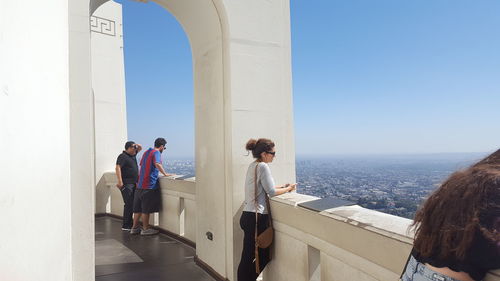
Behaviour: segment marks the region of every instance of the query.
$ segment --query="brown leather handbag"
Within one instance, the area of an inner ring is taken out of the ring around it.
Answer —
[[[257,185],[258,179],[257,174],[258,162],[255,169],[255,195],[254,199],[255,205],[255,216],[256,214],[255,223],[256,221],[255,228],[255,259],[256,273],[260,274],[259,252],[258,251],[259,248],[267,248],[271,246],[274,238],[274,231],[272,221],[271,211],[269,197],[267,193],[265,194],[268,213],[269,218],[267,227],[259,236],[258,231],[258,214],[257,191],[258,187]],[[271,253],[268,259],[271,260]]]

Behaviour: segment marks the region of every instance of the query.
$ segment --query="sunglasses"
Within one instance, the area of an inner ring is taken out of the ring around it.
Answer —
[[[276,152],[275,152],[267,151],[269,152],[265,152],[274,156],[275,156]]]

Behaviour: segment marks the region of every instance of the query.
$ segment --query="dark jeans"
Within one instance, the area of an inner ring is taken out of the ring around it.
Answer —
[[[136,187],[136,185],[134,184],[124,184],[123,189],[122,187],[121,192],[124,203],[122,228],[132,228],[133,222],[132,213],[133,215],[133,209],[134,195]]]
[[[255,212],[243,212],[240,221],[240,226],[244,232],[243,248],[240,263],[238,267],[238,281],[255,281],[258,276],[255,269]],[[259,248],[259,260],[261,272],[269,261],[270,253],[270,246],[269,248],[263,249]],[[258,234],[262,233],[268,226],[268,215],[259,214],[258,221]]]

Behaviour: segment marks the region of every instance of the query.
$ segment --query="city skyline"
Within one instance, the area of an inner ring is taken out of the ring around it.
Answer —
[[[451,174],[455,171],[463,169],[485,157],[487,153],[453,153],[451,154],[435,154],[411,156],[406,155],[378,156],[365,157],[361,156],[348,156],[332,158],[325,157],[297,158],[295,167],[297,187],[297,192],[322,198],[338,198],[350,201],[366,208],[411,219],[422,202]],[[191,160],[175,160],[167,158],[164,164],[166,170],[174,174],[195,176],[195,162]],[[273,166],[271,162],[270,166],[272,171]]]
[[[373,154],[411,154],[453,152],[483,152],[495,150],[498,146],[495,141],[500,138],[495,122],[500,117],[497,108],[500,103],[500,86],[496,81],[500,74],[500,55],[496,51],[500,46],[500,39],[493,33],[500,25],[500,18],[496,17],[500,4],[493,1],[474,3],[467,1],[420,1],[416,3],[382,0],[375,3],[368,1],[315,1],[314,6],[304,1],[291,0],[292,61],[296,154],[301,155]],[[194,123],[192,65],[189,43],[179,23],[164,9],[153,3],[146,4],[127,1],[117,1],[123,5],[128,124],[129,138],[149,147],[157,136],[164,136],[169,142],[167,154],[175,158],[194,157]],[[145,116],[152,108],[160,113],[154,116]]]

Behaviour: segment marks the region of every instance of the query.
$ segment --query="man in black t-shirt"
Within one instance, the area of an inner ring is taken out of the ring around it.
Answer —
[[[134,195],[138,178],[138,167],[136,157],[137,153],[142,149],[142,146],[132,141],[128,141],[125,145],[125,149],[118,157],[116,163],[116,168],[115,168],[118,181],[117,186],[121,191],[124,203],[123,217],[122,230],[126,231],[130,231],[133,223],[132,215],[133,213],[133,207]]]

